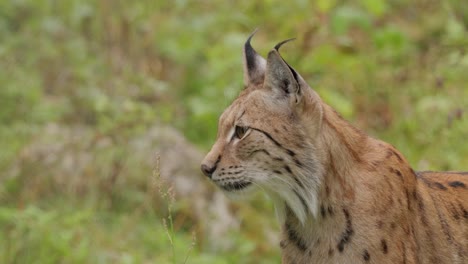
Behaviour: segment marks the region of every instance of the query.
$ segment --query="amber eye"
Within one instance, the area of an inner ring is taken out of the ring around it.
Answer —
[[[235,129],[235,136],[240,139],[245,135],[248,130],[248,127],[236,126]]]

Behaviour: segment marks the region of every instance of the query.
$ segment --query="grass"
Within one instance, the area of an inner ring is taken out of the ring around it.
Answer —
[[[54,204],[46,207],[32,205],[20,210],[12,208],[2,208],[1,212],[2,234],[5,238],[1,243],[2,250],[0,255],[3,263],[57,263],[61,262],[74,263],[150,263],[156,261],[160,263],[183,263],[174,261],[173,254],[161,253],[168,249],[167,237],[160,235],[166,232],[164,227],[157,216],[150,217],[139,211],[118,214],[110,212],[98,212],[82,206],[76,206],[72,209],[68,205]],[[172,239],[175,243],[170,246],[179,254],[185,256],[191,240],[190,236],[178,233],[173,233]]]
[[[244,0],[233,2],[87,0],[83,1],[15,0],[0,2],[0,141],[0,233],[5,239],[0,240],[0,263],[279,263],[279,251],[269,235],[279,229],[274,219],[271,204],[260,195],[251,204],[236,203],[231,206],[241,221],[241,231],[219,239],[232,241],[230,248],[211,248],[199,230],[202,225],[194,220],[184,200],[170,200],[167,187],[157,191],[152,170],[141,166],[141,158],[130,150],[130,141],[143,136],[150,127],[163,123],[175,126],[205,152],[215,140],[218,116],[236,96],[242,87],[241,47],[249,33],[256,27],[261,27],[252,44],[263,56],[279,41],[293,36],[298,39],[281,50],[285,58],[325,100],[353,123],[372,135],[393,144],[404,153],[414,167],[423,170],[467,170],[468,146],[463,140],[468,137],[468,54],[468,4],[455,0],[433,1],[366,0],[352,1],[321,0],[313,2],[293,1],[287,4],[277,1],[256,2]],[[53,157],[46,155],[30,160],[34,152],[28,147],[42,140],[48,126],[69,131],[60,136],[51,135],[45,147],[64,147],[63,156]],[[57,175],[71,154],[91,160],[84,169],[72,162],[69,172]],[[67,137],[74,134],[78,141]],[[193,245],[194,230],[197,243]]]

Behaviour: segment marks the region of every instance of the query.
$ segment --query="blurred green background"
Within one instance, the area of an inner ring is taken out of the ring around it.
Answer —
[[[252,201],[230,204],[233,214],[241,220],[240,231],[218,239],[232,241],[228,247],[212,247],[217,241],[207,241],[200,229],[200,219],[194,220],[184,198],[172,200],[170,184],[157,191],[152,181],[167,164],[161,163],[155,171],[141,166],[140,158],[129,143],[145,136],[149,130],[164,126],[175,127],[204,154],[215,140],[218,116],[242,88],[242,45],[254,28],[260,28],[252,44],[263,56],[279,41],[292,37],[298,39],[282,48],[282,55],[328,103],[359,128],[396,146],[417,170],[468,170],[468,2],[457,0],[369,0],[349,1],[329,0],[307,1],[203,1],[21,0],[7,0],[0,4],[0,263],[280,263],[279,247],[267,236],[278,231],[271,204],[261,194]],[[76,160],[86,160],[86,167],[79,167]]]

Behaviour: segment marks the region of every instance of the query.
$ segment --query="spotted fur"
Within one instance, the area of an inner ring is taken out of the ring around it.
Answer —
[[[245,88],[220,117],[217,140],[202,163],[202,171],[230,196],[244,196],[258,189],[265,191],[270,195],[275,203],[283,229],[280,246],[284,263],[468,263],[468,172],[415,172],[401,153],[389,144],[370,137],[348,123],[334,110],[321,100],[317,93],[308,86],[301,76],[282,59],[278,51],[282,42],[270,52],[266,60],[257,54],[250,45],[250,36],[244,48],[244,76]]]

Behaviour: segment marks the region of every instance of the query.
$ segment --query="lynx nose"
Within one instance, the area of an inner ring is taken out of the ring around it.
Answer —
[[[211,167],[210,166],[206,164],[202,164],[201,166],[201,170],[207,177],[211,178],[211,177],[213,173],[216,169],[216,165],[215,165]]]

